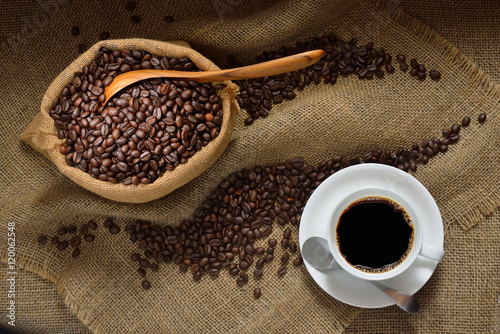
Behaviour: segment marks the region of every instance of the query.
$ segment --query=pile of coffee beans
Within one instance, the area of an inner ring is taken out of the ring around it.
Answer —
[[[298,252],[297,241],[292,239],[292,229],[296,230],[300,220],[300,216],[309,197],[319,184],[330,175],[345,167],[361,163],[382,163],[397,167],[405,171],[416,171],[418,164],[426,164],[433,156],[447,151],[448,146],[458,141],[461,127],[470,125],[470,117],[466,116],[462,121],[462,125],[454,124],[448,129],[444,129],[442,138],[425,139],[420,143],[414,143],[410,149],[400,149],[393,151],[373,151],[360,158],[349,158],[338,156],[313,166],[298,159],[267,167],[258,166],[233,173],[223,180],[214,191],[195,212],[193,219],[184,222],[176,228],[157,226],[145,221],[139,221],[126,227],[125,231],[130,234],[130,238],[144,254],[133,253],[130,260],[139,262],[138,275],[145,277],[148,269],[157,272],[159,264],[173,262],[178,265],[181,272],[191,272],[194,280],[199,280],[205,273],[216,278],[225,267],[230,275],[236,276],[236,284],[241,287],[249,282],[249,272],[254,264],[253,276],[256,281],[262,277],[266,267],[271,267],[276,247],[280,247],[282,251],[278,266],[273,269],[280,278],[288,273],[290,261],[295,266],[300,266],[303,262]],[[271,236],[274,222],[284,227],[280,242]],[[259,298],[261,294],[259,287],[254,292],[255,298]],[[146,279],[142,286],[148,289],[152,286]],[[267,242],[265,247],[260,240],[265,238]]]
[[[278,104],[285,100],[293,100],[296,96],[296,90],[302,90],[311,83],[318,84],[322,82],[326,84],[335,84],[339,77],[355,75],[360,79],[384,78],[385,73],[394,73],[395,69],[392,63],[392,56],[382,48],[376,49],[372,42],[362,45],[357,45],[357,39],[346,42],[339,39],[333,35],[328,35],[305,42],[301,42],[291,47],[281,47],[278,51],[264,52],[255,58],[257,63],[276,59],[306,51],[321,49],[326,51],[322,58],[315,64],[303,69],[279,75],[247,80],[234,81],[239,86],[240,94],[237,99],[241,108],[246,110],[249,116],[245,121],[245,125],[251,125],[256,119],[267,116],[271,109],[273,104]],[[412,69],[410,74],[424,80],[427,75],[425,66],[412,59],[411,63]],[[403,72],[409,69],[404,55],[397,54],[397,59]],[[236,60],[234,56],[228,56],[229,67],[241,66],[242,64]],[[434,80],[439,80],[441,75],[437,70],[430,70],[430,77]]]
[[[196,71],[196,66],[187,57],[179,59],[152,55],[144,51],[126,50],[117,50],[113,51],[102,48],[91,63],[83,67],[83,71],[75,73],[72,82],[63,89],[60,97],[53,102],[50,114],[58,131],[58,137],[65,140],[65,144],[61,148],[61,153],[65,155],[68,165],[81,169],[97,179],[113,183],[134,184],[145,184],[153,182],[167,170],[172,170],[177,166],[184,163],[219,134],[222,123],[222,104],[216,92],[223,85],[202,84],[192,81],[165,79],[144,80],[131,86],[119,93],[104,106],[100,105],[105,101],[104,88],[111,84],[115,76],[129,71],[143,69],[171,69],[181,71]]]

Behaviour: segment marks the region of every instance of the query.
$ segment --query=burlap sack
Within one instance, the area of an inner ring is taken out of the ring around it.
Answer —
[[[52,107],[52,102],[60,96],[62,89],[72,81],[75,72],[79,71],[93,60],[95,56],[103,46],[111,50],[144,50],[152,54],[175,58],[188,57],[195,63],[200,70],[219,70],[217,66],[183,42],[176,42],[172,43],[142,39],[127,39],[123,40],[110,40],[98,42],[71,63],[52,83],[47,90],[42,100],[41,110],[19,137],[55,164],[60,172],[84,188],[108,199],[122,202],[141,203],[157,199],[166,195],[190,181],[199,175],[218,159],[228,144],[234,127],[239,108],[234,97],[236,93],[237,87],[229,81],[225,81],[226,87],[218,92],[222,102],[223,120],[219,135],[200,151],[190,158],[187,163],[179,165],[172,171],[167,171],[152,184],[126,185],[121,183],[115,184],[93,178],[90,174],[68,165],[63,154],[59,150],[64,141],[58,138],[53,119],[48,115]]]
[[[173,225],[192,216],[194,210],[223,177],[236,170],[258,164],[273,164],[298,155],[313,163],[336,155],[359,156],[375,148],[392,149],[435,136],[468,113],[474,120],[469,128],[462,130],[460,142],[419,169],[414,175],[427,186],[437,200],[447,230],[473,226],[498,206],[498,173],[500,140],[496,134],[499,124],[499,93],[482,71],[433,31],[384,2],[378,4],[353,1],[285,1],[277,2],[251,1],[236,3],[222,13],[212,9],[213,5],[173,1],[161,9],[155,4],[141,3],[142,26],[124,27],[114,13],[123,13],[122,2],[91,14],[96,27],[85,26],[90,32],[83,38],[99,35],[108,19],[118,26],[111,33],[124,37],[138,35],[156,39],[184,39],[222,67],[226,56],[231,52],[248,63],[259,51],[277,49],[282,45],[332,32],[345,39],[356,37],[363,43],[370,39],[393,54],[403,52],[442,72],[444,78],[438,83],[430,81],[420,82],[399,71],[381,80],[361,81],[351,77],[333,86],[311,86],[294,100],[274,107],[268,118],[259,120],[250,127],[243,127],[244,112],[239,114],[231,141],[221,158],[199,177],[164,198],[141,205],[112,202],[84,191],[61,175],[44,159],[17,141],[16,136],[36,114],[43,91],[52,80],[41,76],[35,85],[30,76],[19,76],[19,71],[40,73],[40,66],[48,62],[35,55],[70,57],[72,49],[65,45],[46,47],[46,43],[18,45],[13,58],[24,67],[6,59],[4,79],[12,93],[31,89],[25,98],[15,99],[1,90],[3,132],[5,141],[1,143],[2,161],[2,221],[15,220],[18,240],[18,265],[54,283],[71,312],[93,332],[129,333],[188,332],[342,332],[361,310],[338,302],[319,289],[304,268],[290,268],[286,276],[280,279],[275,274],[278,264],[269,268],[262,281],[251,281],[241,290],[225,271],[216,280],[206,276],[194,283],[188,274],[180,274],[174,265],[162,265],[158,274],[150,277],[153,288],[145,293],[128,256],[137,248],[122,235],[110,236],[103,228],[99,229],[95,244],[85,249],[77,260],[48,247],[40,248],[35,239],[40,234],[54,234],[59,226],[82,223],[93,216],[101,225],[105,217],[112,216],[121,227],[137,218]],[[461,259],[468,250],[461,247],[447,267],[443,262],[427,288],[431,290],[422,307],[437,303],[440,313],[446,309],[443,301],[460,297],[460,282],[476,289],[474,273],[462,274]],[[56,15],[43,30],[50,38],[75,44],[68,32],[83,6],[76,1],[64,7],[64,14]],[[20,309],[20,319],[36,328],[53,328],[55,332],[67,332],[59,319],[43,313],[41,304],[27,302]],[[450,318],[470,315],[468,306],[495,307],[489,293],[485,304],[471,302],[449,314]],[[158,29],[156,23],[167,13],[180,13],[169,29]],[[41,281],[20,292],[31,298],[50,298],[50,294],[39,294],[36,290],[47,281]],[[54,64],[44,69],[51,79],[63,69]],[[488,121],[481,126],[475,120],[480,112],[488,113]],[[252,289],[260,285],[263,295],[259,300],[253,300]],[[462,246],[470,240],[445,244],[445,248]],[[474,240],[496,246],[487,237]],[[6,250],[0,249],[0,260],[6,262]],[[276,226],[275,235],[282,233],[282,228]],[[298,231],[293,227],[292,235],[295,239]],[[47,321],[41,326],[37,317]],[[436,298],[436,290],[444,298]],[[275,258],[282,256],[279,248]]]

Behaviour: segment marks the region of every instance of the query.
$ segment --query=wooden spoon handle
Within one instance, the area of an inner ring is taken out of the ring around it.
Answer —
[[[257,64],[232,69],[213,71],[190,72],[152,69],[139,70],[127,72],[116,76],[111,84],[105,88],[105,92],[106,99],[103,105],[116,93],[120,90],[136,82],[147,79],[154,78],[170,78],[190,80],[196,81],[201,83],[219,81],[248,79],[275,75],[294,71],[306,67],[315,63],[323,56],[324,50],[314,50]]]
[[[199,83],[208,82],[230,80],[235,80],[248,79],[269,76],[290,72],[306,67],[315,63],[321,58],[324,53],[324,50],[315,50],[306,52],[256,64],[243,67],[218,71],[214,71],[198,72]]]

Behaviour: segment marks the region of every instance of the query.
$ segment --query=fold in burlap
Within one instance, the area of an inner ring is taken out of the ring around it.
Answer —
[[[20,139],[26,142],[56,165],[60,172],[82,187],[108,199],[122,202],[141,203],[161,198],[195,178],[215,162],[223,152],[230,140],[239,108],[234,97],[238,88],[229,81],[224,83],[228,86],[217,93],[222,101],[223,121],[219,135],[200,151],[190,158],[187,163],[180,165],[171,171],[167,171],[152,184],[126,185],[121,183],[115,184],[94,178],[88,173],[68,165],[64,155],[59,152],[64,141],[58,138],[53,119],[49,115],[54,100],[60,97],[62,89],[72,82],[75,72],[82,71],[83,67],[91,63],[101,47],[105,47],[111,50],[144,50],[152,54],[174,58],[189,57],[200,70],[220,70],[217,66],[197,52],[193,50],[185,42],[176,42],[170,43],[141,39],[118,40],[102,41],[93,46],[74,61],[52,82],[42,100],[41,110],[20,136]]]
[[[206,276],[194,283],[189,274],[181,274],[174,265],[161,265],[158,274],[148,276],[152,289],[144,292],[129,256],[136,249],[123,234],[112,236],[100,226],[94,244],[86,246],[76,261],[66,252],[61,253],[48,245],[40,248],[35,239],[41,232],[52,236],[59,226],[83,222],[93,216],[101,225],[105,216],[114,216],[121,227],[137,218],[173,225],[188,217],[224,176],[240,168],[275,163],[298,155],[313,164],[337,154],[360,156],[374,149],[394,149],[411,146],[414,141],[439,136],[441,130],[469,115],[473,120],[471,126],[462,130],[459,142],[413,173],[430,191],[437,201],[446,228],[452,230],[454,222],[467,229],[498,206],[499,176],[496,170],[499,164],[498,112],[499,94],[484,73],[435,32],[386,3],[284,1],[268,4],[250,1],[219,8],[208,2],[203,9],[187,1],[171,2],[164,10],[141,3],[141,25],[123,26],[123,3],[92,12],[94,28],[84,20],[77,2],[66,5],[63,15],[57,15],[43,28],[49,38],[60,43],[19,44],[12,50],[15,61],[3,58],[5,75],[0,79],[13,92],[24,92],[21,97],[0,91],[2,110],[0,122],[5,141],[1,143],[3,221],[17,221],[18,265],[55,283],[71,311],[94,332],[341,332],[360,310],[341,303],[328,296],[312,281],[304,267],[290,267],[285,278],[276,277],[277,263],[265,268],[262,281],[252,281],[241,290],[224,270],[216,280]],[[36,114],[45,89],[76,55],[76,43],[68,30],[78,23],[82,32],[81,40],[90,40],[108,28],[113,37],[142,36],[154,39],[185,40],[197,50],[223,68],[226,55],[230,53],[247,63],[263,49],[271,50],[325,33],[334,33],[347,40],[357,36],[362,44],[372,40],[392,54],[401,52],[444,74],[440,82],[419,81],[399,71],[380,80],[360,81],[356,78],[340,78],[335,86],[310,86],[294,100],[275,106],[267,119],[260,119],[248,128],[243,125],[244,111],[239,114],[230,144],[219,160],[199,177],[165,197],[146,204],[119,204],[89,193],[63,176],[45,159],[15,138]],[[458,276],[463,268],[459,261],[450,260],[430,281],[445,296],[457,290],[443,284],[444,277]],[[159,25],[162,15],[176,16],[176,21],[166,27]],[[475,120],[482,111],[488,114],[488,121],[480,126]],[[263,296],[254,301],[252,289],[261,286]],[[39,296],[34,288],[22,292],[34,299]],[[425,303],[438,303],[431,293]],[[5,250],[0,250],[0,258],[6,262]],[[282,233],[282,227],[276,227],[275,236]],[[30,324],[30,315],[20,315]],[[451,252],[456,260],[463,254]],[[292,238],[297,238],[297,230],[293,229]],[[279,248],[274,257],[282,256]],[[445,249],[455,245],[447,242]]]

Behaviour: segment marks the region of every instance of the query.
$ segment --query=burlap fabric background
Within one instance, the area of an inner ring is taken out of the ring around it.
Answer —
[[[333,2],[279,2],[274,4],[217,1],[206,3],[206,8],[185,1],[170,4],[163,10],[141,3],[136,11],[144,19],[138,26],[130,24],[122,4],[108,5],[95,4],[97,10],[86,13],[78,2],[64,4],[35,34],[13,45],[3,63],[1,99],[2,153],[2,222],[15,221],[18,246],[19,286],[18,330],[36,332],[86,332],[86,326],[95,332],[208,332],[342,332],[348,324],[351,331],[456,332],[498,332],[498,248],[499,214],[483,219],[498,207],[498,90],[486,74],[436,33],[390,5],[361,4],[355,1]],[[244,289],[238,289],[227,273],[215,280],[205,277],[197,283],[171,265],[161,266],[160,272],[151,279],[155,288],[143,293],[127,255],[136,248],[123,237],[112,238],[101,229],[96,240],[76,261],[35,243],[38,233],[53,234],[61,224],[82,222],[92,216],[102,222],[104,216],[114,216],[121,225],[136,217],[173,225],[192,214],[193,210],[226,174],[243,167],[278,162],[298,155],[314,163],[338,153],[352,156],[364,154],[375,148],[408,147],[413,141],[438,136],[441,130],[469,114],[475,120],[480,112],[488,112],[488,122],[480,126],[475,122],[463,132],[460,142],[416,172],[415,176],[426,185],[436,199],[442,213],[448,237],[445,247],[448,255],[428,284],[416,295],[421,299],[422,313],[410,316],[394,308],[362,311],[335,301],[318,288],[303,268],[291,270],[282,280],[267,275],[260,284],[264,295],[256,302],[251,295],[255,282],[251,281]],[[119,204],[105,200],[78,187],[59,173],[49,162],[18,140],[17,136],[38,111],[45,88],[76,56],[76,46],[80,40],[92,45],[102,30],[107,30],[116,38],[136,36],[162,40],[185,39],[197,50],[220,66],[229,52],[249,62],[256,53],[331,31],[346,39],[356,36],[364,43],[370,39],[392,53],[404,52],[441,71],[444,79],[439,82],[419,82],[400,72],[379,81],[361,82],[354,78],[343,80],[333,87],[321,85],[309,88],[294,100],[274,108],[270,116],[249,127],[242,126],[243,114],[239,118],[229,147],[217,163],[198,178],[165,198],[143,205]],[[73,25],[79,25],[82,33],[77,42],[68,32]],[[163,15],[174,15],[177,22],[164,26],[159,24]],[[3,262],[7,257],[3,248],[0,254]],[[2,223],[2,240],[7,223]],[[53,313],[47,313],[48,306],[53,306]],[[83,323],[79,326],[72,313]]]
[[[218,136],[186,163],[180,165],[172,171],[167,171],[153,183],[145,185],[128,186],[121,183],[115,184],[101,181],[78,169],[70,167],[60,152],[60,148],[64,141],[58,138],[53,119],[49,115],[53,101],[59,97],[63,88],[72,82],[75,72],[82,71],[83,67],[91,62],[102,46],[112,50],[119,49],[144,50],[153,54],[175,58],[189,57],[200,70],[219,70],[220,68],[191,48],[184,42],[169,43],[144,39],[123,39],[98,42],[69,65],[50,85],[42,100],[40,111],[20,136],[20,138],[53,162],[62,173],[82,187],[105,198],[120,202],[141,203],[161,198],[190,181],[199,175],[217,160],[223,152],[230,141],[239,108],[235,99],[237,86],[229,81],[225,81],[226,87],[218,92],[222,103],[223,115],[223,123]]]

